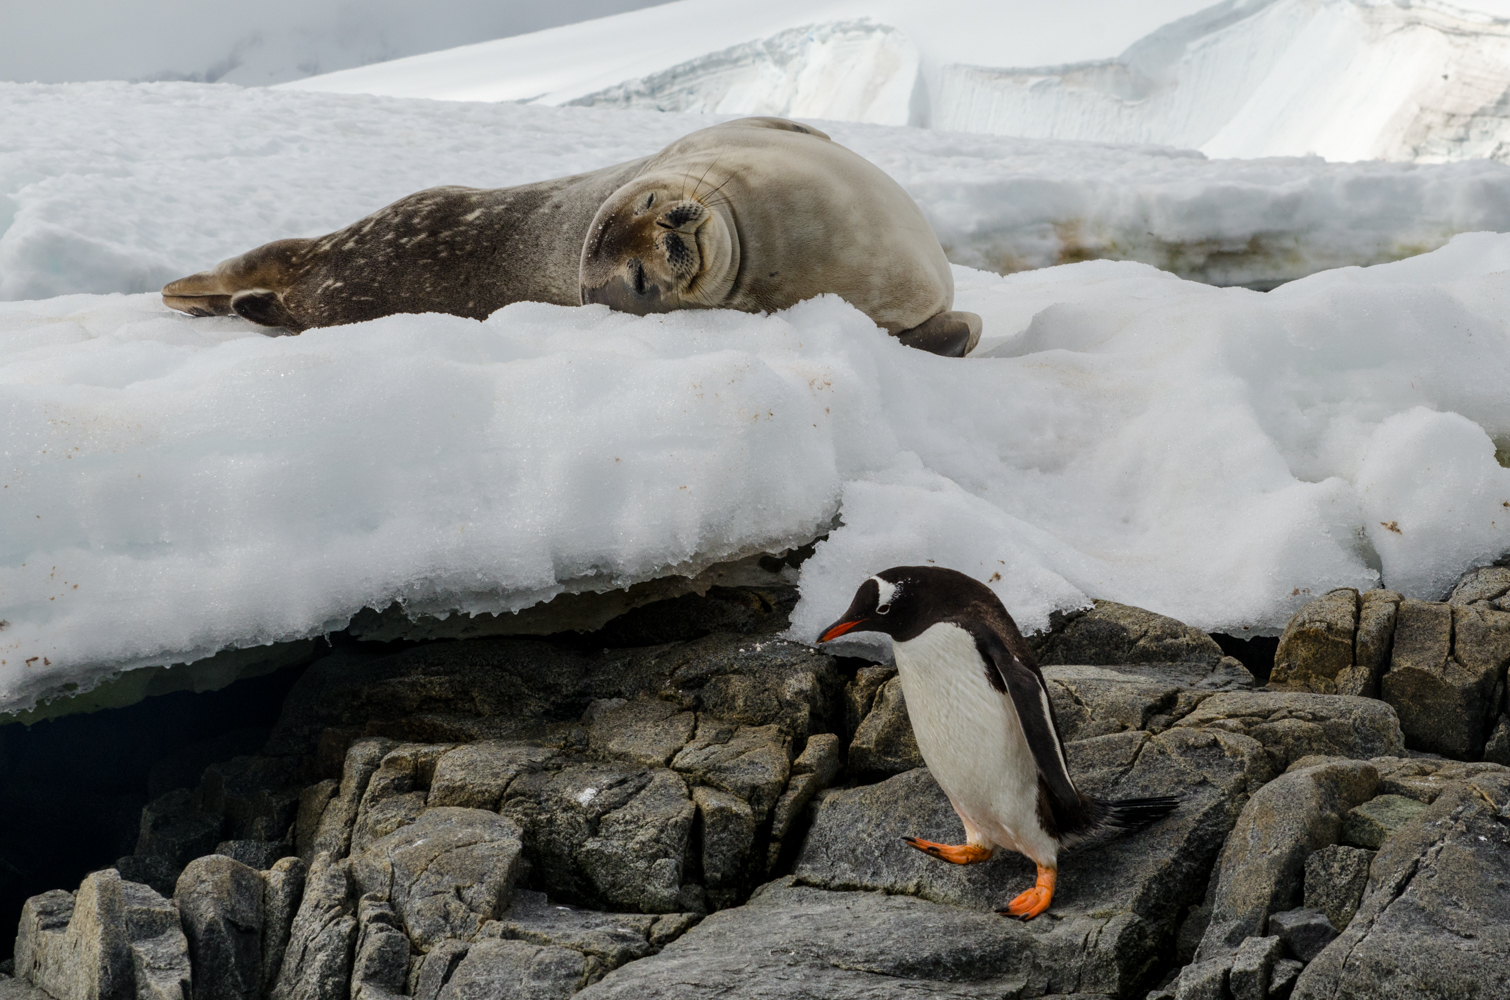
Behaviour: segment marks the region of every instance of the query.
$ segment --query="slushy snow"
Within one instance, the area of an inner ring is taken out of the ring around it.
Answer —
[[[67,683],[86,685],[120,667],[190,660],[217,651],[338,630],[359,609],[401,601],[413,612],[516,610],[566,590],[611,588],[832,532],[802,569],[793,635],[806,640],[842,610],[863,576],[890,565],[934,561],[988,580],[1027,631],[1044,627],[1051,611],[1106,597],[1172,615],[1206,630],[1274,632],[1301,603],[1331,587],[1389,585],[1413,597],[1438,598],[1460,572],[1510,549],[1510,471],[1495,461],[1510,433],[1510,235],[1475,234],[1398,264],[1327,271],[1265,293],[1193,283],[1137,263],[1089,262],[1004,277],[957,267],[958,306],[981,313],[989,336],[969,360],[942,359],[901,347],[845,302],[826,296],[769,317],[718,311],[633,317],[598,307],[508,306],[484,322],[441,316],[404,316],[274,338],[237,319],[196,320],[166,311],[154,295],[73,296],[0,305],[0,426],[6,427],[0,487],[0,708],[21,707]]]
[[[83,292],[145,292],[276,238],[327,234],[417,189],[443,184],[497,187],[561,176],[649,155],[683,134],[727,117],[362,97],[186,84],[0,85],[0,299],[32,299]],[[1315,158],[1215,162],[1193,152],[822,122],[833,136],[888,171],[917,199],[953,262],[1000,273],[1094,258],[1138,260],[1200,281],[1265,287],[1336,265],[1386,262],[1440,246],[1456,232],[1510,230],[1510,165],[1483,161],[1431,166],[1387,163],[1329,164]]]
[[[1510,4],[1502,0],[1261,0],[1041,3],[964,0],[778,0],[752,5],[740,0],[684,0],[625,14],[293,81],[288,88],[396,96],[802,116],[1042,138],[1172,145],[1222,157],[1318,155],[1337,162],[1379,159],[1436,162],[1510,155]]]

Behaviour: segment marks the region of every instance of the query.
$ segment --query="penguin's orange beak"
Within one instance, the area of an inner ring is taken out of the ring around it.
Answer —
[[[820,643],[827,642],[837,638],[863,625],[869,619],[858,619],[848,621],[842,620],[833,624],[822,633],[816,642]]]

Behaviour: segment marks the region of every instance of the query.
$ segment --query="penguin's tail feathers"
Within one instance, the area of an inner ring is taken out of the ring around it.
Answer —
[[[1108,826],[1126,829],[1138,828],[1153,822],[1169,814],[1178,806],[1180,799],[1174,796],[1157,796],[1103,802],[1104,810],[1103,822]]]

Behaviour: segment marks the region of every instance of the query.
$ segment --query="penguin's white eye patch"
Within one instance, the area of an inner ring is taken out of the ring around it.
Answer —
[[[877,576],[870,578],[877,584],[878,590],[876,613],[884,615],[889,612],[898,590],[898,586]]]

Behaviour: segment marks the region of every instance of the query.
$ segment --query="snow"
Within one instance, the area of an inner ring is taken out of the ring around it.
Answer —
[[[1433,162],[1510,155],[1510,3],[1488,0],[1451,5],[1434,0],[1176,0],[1134,4],[1104,0],[1054,4],[965,0],[778,0],[753,6],[739,0],[685,0],[596,20],[298,80],[285,85],[295,89],[458,100],[507,101],[752,114],[775,113],[1041,138],[1172,145],[1222,157],[1318,155],[1337,162],[1382,159]]]
[[[76,296],[0,305],[0,403],[5,431],[0,559],[0,707],[21,707],[67,683],[87,685],[123,667],[190,660],[216,651],[337,630],[359,608],[403,601],[412,612],[515,610],[565,590],[609,588],[807,539],[840,521],[802,569],[793,635],[808,639],[847,604],[859,579],[888,565],[935,561],[989,580],[1025,629],[1043,628],[1049,612],[1100,597],[1143,606],[1213,631],[1277,630],[1303,601],[1331,587],[1384,585],[1436,599],[1462,570],[1510,549],[1510,472],[1495,461],[1510,439],[1510,235],[1475,234],[1407,262],[1324,272],[1265,293],[1188,282],[1138,263],[1090,262],[1003,277],[957,267],[958,306],[982,313],[989,336],[974,357],[944,360],[899,346],[846,303],[826,296],[773,316],[698,311],[637,318],[597,308],[515,304],[481,323],[447,316],[407,316],[271,339],[238,319],[196,320],[167,312],[153,295]]]
[[[100,83],[64,85],[0,84],[0,119],[8,124],[0,149],[0,301],[81,293],[144,292],[275,238],[323,235],[414,191],[443,183],[495,187],[566,175],[650,154],[675,138],[723,118],[701,115],[391,99],[175,83],[135,85]],[[824,129],[892,174],[918,201],[954,262],[1001,273],[1090,258],[1134,259],[1200,280],[1265,287],[1328,267],[1393,260],[1441,245],[1456,232],[1510,230],[1510,166],[1501,163],[1332,165],[1314,158],[1219,162],[1176,150],[947,133],[827,122]]]

